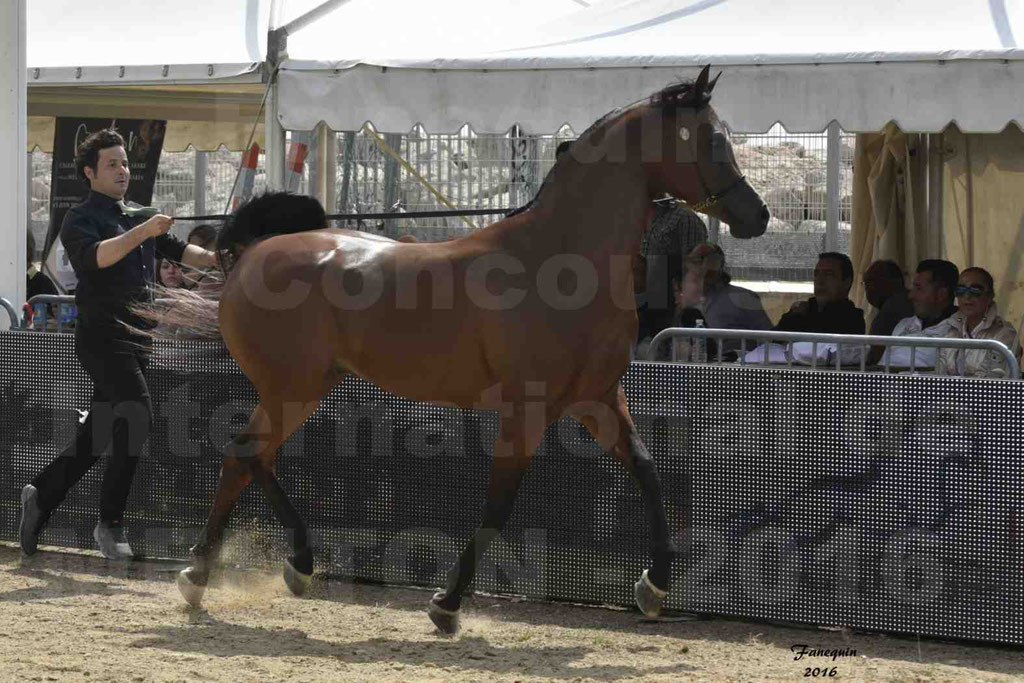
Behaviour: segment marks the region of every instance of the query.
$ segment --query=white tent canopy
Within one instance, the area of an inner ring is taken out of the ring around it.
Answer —
[[[154,118],[170,120],[164,149],[179,150],[192,146],[209,151],[225,143],[231,149],[244,149],[258,117],[264,89],[261,66],[265,57],[270,13],[269,0],[205,0],[201,13],[186,14],[173,2],[137,2],[107,11],[72,0],[31,0],[27,12],[28,148],[52,149],[54,117],[75,116],[102,118]],[[257,137],[262,145],[262,126],[257,127]]]
[[[468,122],[481,131],[501,131],[516,123],[533,132],[552,132],[565,122],[580,130],[612,108],[633,102],[680,78],[693,77],[701,64],[711,63],[725,72],[714,102],[721,116],[740,132],[762,132],[781,121],[792,132],[820,132],[834,119],[850,131],[875,131],[894,120],[907,132],[938,132],[951,123],[968,132],[997,132],[1011,122],[1024,123],[1024,52],[1016,43],[1024,31],[1024,2],[1013,0],[864,0],[845,3],[796,0],[767,5],[759,0],[569,0],[540,4],[532,0],[495,2],[485,18],[466,0],[416,4],[375,0],[352,0],[288,39],[288,59],[282,64],[279,117],[285,128],[310,129],[322,120],[335,129],[355,129],[370,119],[382,130],[403,131],[420,122],[432,131],[453,130]],[[308,0],[293,7],[293,16],[317,3]]]
[[[28,84],[56,84],[75,85],[206,82],[247,74],[256,70],[265,57],[270,8],[267,0],[208,0],[188,9],[175,2],[135,2],[104,8],[74,0],[32,0],[28,3],[27,30]]]

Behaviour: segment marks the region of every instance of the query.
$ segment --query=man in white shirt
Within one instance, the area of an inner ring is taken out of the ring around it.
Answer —
[[[891,336],[945,337],[952,328],[949,319],[957,310],[955,303],[955,292],[959,277],[959,271],[956,265],[948,261],[936,259],[926,259],[918,264],[909,296],[914,308],[915,315],[899,320]],[[888,347],[879,364],[894,367],[911,367],[911,347]],[[936,365],[936,348],[917,347],[914,353],[913,368],[931,368]]]

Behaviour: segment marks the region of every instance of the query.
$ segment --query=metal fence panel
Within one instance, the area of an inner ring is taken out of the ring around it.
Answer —
[[[1017,446],[1024,436],[1024,383],[916,376],[852,375],[734,367],[642,364],[633,364],[623,381],[637,425],[661,471],[671,528],[681,548],[668,605],[702,612],[1022,644],[1019,514],[1024,470]],[[492,414],[448,409],[399,399],[363,381],[349,380],[332,391],[319,410],[282,449],[278,474],[314,533],[317,569],[381,581],[443,586],[444,573],[480,518],[496,421]],[[484,561],[476,587],[552,599],[629,605],[635,580],[647,561],[647,532],[637,488],[576,424],[567,420],[552,426],[527,476],[510,525]],[[198,344],[184,344],[189,353],[169,361],[160,345],[150,371],[156,422],[129,503],[128,528],[136,550],[152,556],[184,557],[203,524],[216,486],[220,445],[243,426],[256,396],[230,359],[202,360]],[[0,332],[0,450],[0,539],[16,540],[19,490],[68,440],[91,389],[75,360],[70,336]],[[227,560],[266,566],[283,558],[286,536],[256,490],[249,490],[235,513]],[[91,548],[100,472],[94,470],[54,515],[43,543]]]

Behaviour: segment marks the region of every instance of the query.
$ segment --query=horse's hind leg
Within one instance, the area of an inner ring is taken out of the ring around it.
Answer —
[[[229,455],[223,460],[218,488],[201,540],[191,550],[193,564],[178,574],[177,585],[182,595],[188,603],[194,607],[199,607],[208,582],[211,566],[219,555],[223,540],[223,533],[231,514],[242,492],[251,480],[252,458]],[[245,443],[245,435],[240,435],[229,447],[237,444],[240,438]]]
[[[288,411],[281,402],[263,400],[254,410],[244,431],[228,443],[217,492],[202,538],[192,549],[193,566],[181,571],[178,577],[178,587],[186,601],[193,606],[198,606],[204,593],[212,566],[218,558],[222,548],[224,532],[231,514],[243,490],[255,475],[266,492],[270,484],[265,472],[269,470],[273,479],[273,462],[280,444],[316,409],[318,402],[288,404]],[[312,574],[312,557],[306,542],[305,525],[289,504],[290,513],[283,517],[275,502],[281,497],[270,497],[276,513],[286,526],[295,529],[295,519],[301,527],[301,536],[297,533],[292,537],[297,541],[301,538],[302,548],[296,547],[296,555],[291,561],[293,569],[306,568],[307,574]],[[309,553],[308,565],[300,558]]]
[[[292,504],[276,477],[272,464],[261,459],[254,470],[254,477],[274,510],[279,522],[291,534],[294,554],[286,560],[283,575],[286,584],[292,593],[298,596],[304,594],[311,582],[313,571],[313,554],[309,543],[307,526]]]
[[[455,634],[459,627],[459,611],[463,594],[473,580],[478,562],[495,536],[503,529],[511,513],[522,478],[528,468],[530,459],[542,439],[546,424],[528,425],[520,410],[516,410],[516,417],[503,419],[499,435],[495,441],[494,454],[486,503],[480,527],[465,547],[449,573],[445,590],[435,594],[429,604],[428,613],[434,624],[444,633]]]
[[[677,551],[669,530],[663,499],[662,488],[655,464],[637,432],[627,407],[624,392],[620,383],[608,404],[609,414],[601,416],[590,414],[577,416],[604,449],[611,452],[614,457],[625,466],[640,488],[650,533],[652,564],[649,570],[645,570],[635,586],[635,595],[638,606],[646,616],[653,617],[659,614],[670,587],[671,577],[671,566]]]

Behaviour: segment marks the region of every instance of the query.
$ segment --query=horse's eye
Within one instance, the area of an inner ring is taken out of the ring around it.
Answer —
[[[690,137],[690,132],[688,128],[684,126],[679,129],[679,136],[683,141],[687,141]]]

